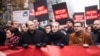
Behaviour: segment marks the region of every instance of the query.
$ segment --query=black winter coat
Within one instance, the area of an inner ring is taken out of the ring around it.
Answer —
[[[40,43],[45,43],[46,42],[45,38],[46,38],[43,32],[39,30],[34,30],[32,34],[30,31],[28,31],[22,35],[22,37],[20,41],[21,46],[23,44],[34,45]]]
[[[67,45],[68,44],[68,40],[66,36],[60,31],[58,31],[54,33],[52,32],[51,31],[48,35],[48,44],[51,45],[57,45],[62,44]]]

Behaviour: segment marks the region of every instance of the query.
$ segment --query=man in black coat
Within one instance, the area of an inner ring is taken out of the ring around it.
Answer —
[[[63,32],[64,30],[67,37],[69,42],[69,40],[70,34],[74,33],[74,27],[73,29],[74,23],[73,19],[70,18],[66,20],[66,23],[64,28],[63,30]]]
[[[46,33],[45,29],[39,26],[40,24],[38,18],[34,18],[33,21],[33,22],[35,25],[36,29],[37,29],[45,33]]]
[[[51,25],[52,30],[51,28],[52,31],[48,34],[49,39],[48,40],[48,44],[53,45],[57,45],[61,47],[63,47],[63,46],[68,44],[68,40],[66,36],[60,31],[59,26],[60,26],[58,22],[53,22]]]
[[[73,27],[74,23],[73,19],[70,18],[66,20],[66,28],[65,26],[66,33],[70,35],[71,34],[74,32],[74,28]]]
[[[36,45],[36,47],[40,47],[41,45],[46,43],[45,36],[43,32],[39,30],[37,30],[33,22],[32,21],[28,21],[27,23],[28,31],[22,35],[22,40],[21,38],[22,44],[23,46],[23,44],[32,45]]]
[[[19,30],[19,22],[17,20],[13,20],[12,22],[11,20],[11,27],[16,29],[16,31],[15,35],[19,37],[21,37],[21,32]]]
[[[99,29],[98,33],[97,42],[99,46],[100,44],[100,31]]]
[[[95,45],[100,45],[100,20],[95,20],[93,23],[93,32],[91,34],[94,41]]]

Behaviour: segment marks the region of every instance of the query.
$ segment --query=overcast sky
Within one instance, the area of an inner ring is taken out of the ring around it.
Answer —
[[[99,0],[69,0],[70,4],[71,5],[74,12],[83,12],[84,11],[84,7],[88,6],[97,5],[98,5],[98,9],[99,7]]]

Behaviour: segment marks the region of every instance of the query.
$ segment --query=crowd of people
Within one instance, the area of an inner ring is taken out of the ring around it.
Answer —
[[[96,20],[92,23],[94,24],[89,25],[86,27],[85,28],[84,23],[80,22],[75,22],[71,19],[67,19],[66,22],[66,24],[62,26],[62,25],[59,24],[59,22],[52,22],[48,25],[47,25],[43,28],[39,26],[39,22],[38,19],[35,18],[31,21],[27,21],[27,22],[23,24],[18,24],[20,23],[16,20],[11,21],[7,24],[4,27],[0,28],[0,46],[9,46],[9,48],[13,48],[17,46],[21,46],[25,48],[28,48],[29,45],[33,45],[37,47],[35,48],[41,48],[42,46],[45,47],[48,45],[56,45],[61,47],[61,48],[65,46],[66,45],[84,46],[96,45],[96,46],[100,45],[100,20]]]

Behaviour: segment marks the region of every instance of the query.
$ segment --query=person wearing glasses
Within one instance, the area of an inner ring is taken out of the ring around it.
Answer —
[[[89,33],[86,33],[83,29],[83,24],[80,22],[75,22],[74,25],[74,30],[75,32],[70,35],[69,44],[70,45],[82,46],[86,46],[93,45],[93,41],[92,38]]]

